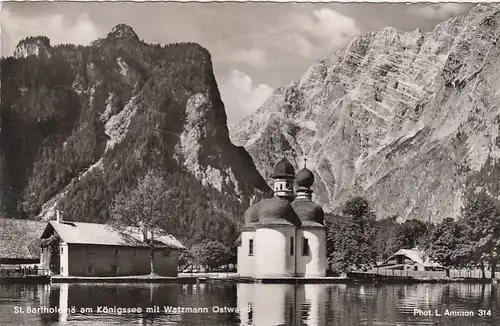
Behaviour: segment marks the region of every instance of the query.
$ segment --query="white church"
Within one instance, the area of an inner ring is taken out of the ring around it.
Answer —
[[[326,273],[326,230],[324,224],[324,212],[321,206],[312,201],[312,192],[311,187],[314,182],[314,174],[305,167],[295,175],[294,166],[286,159],[282,159],[275,167],[272,176],[274,180],[274,197],[265,199],[250,206],[245,213],[245,221],[240,238],[242,242],[238,248],[238,276],[257,279],[299,277],[309,278],[324,277]]]

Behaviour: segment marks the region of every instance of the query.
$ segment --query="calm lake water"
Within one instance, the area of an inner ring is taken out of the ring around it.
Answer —
[[[199,325],[255,325],[259,326],[290,325],[457,325],[500,325],[500,285],[482,284],[418,284],[412,285],[390,284],[275,285],[261,284],[239,284],[227,282],[212,282],[207,284],[135,284],[131,285],[107,284],[11,285],[0,285],[0,324],[5,325]],[[445,316],[446,308],[450,313],[467,312],[475,316]],[[422,315],[430,310],[431,316]],[[415,308],[423,311],[416,314]],[[180,312],[177,307],[186,309]]]

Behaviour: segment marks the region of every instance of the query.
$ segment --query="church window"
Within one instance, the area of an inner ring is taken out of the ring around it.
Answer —
[[[250,239],[249,242],[249,256],[253,256],[254,246],[253,248],[254,242],[253,244],[254,240],[252,239]]]
[[[294,245],[295,247],[294,241],[294,237],[291,237],[290,250],[290,255],[293,256],[294,254]]]
[[[309,248],[308,239],[304,237],[302,243],[302,255],[305,256],[309,256]]]

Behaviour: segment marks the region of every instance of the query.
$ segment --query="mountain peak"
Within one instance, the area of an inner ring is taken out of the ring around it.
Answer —
[[[48,37],[44,36],[30,36],[32,37],[27,37],[18,42],[17,46],[19,46],[25,44],[34,44],[50,47],[50,40]]]
[[[17,45],[14,52],[14,56],[17,58],[24,57],[31,55],[35,55],[37,56],[41,54],[43,55],[50,56],[49,51],[51,47],[49,38],[45,36],[35,36],[31,37],[28,37],[21,40]]]
[[[318,202],[328,211],[337,211],[349,197],[361,195],[368,199],[380,218],[397,215],[404,219],[416,219],[438,221],[444,216],[459,217],[467,180],[484,165],[488,155],[500,157],[500,135],[497,140],[490,135],[499,135],[498,105],[500,98],[494,86],[478,87],[478,85],[500,85],[498,38],[500,34],[500,4],[482,4],[473,8],[470,13],[449,19],[437,25],[433,31],[399,31],[390,27],[358,36],[344,48],[329,56],[325,62],[317,61],[295,82],[279,89],[253,114],[231,129],[231,139],[236,145],[245,146],[262,175],[273,168],[273,158],[283,152],[283,143],[287,146],[290,162],[299,161],[303,153],[315,152],[308,160],[308,167],[317,177],[313,189]],[[471,99],[464,102],[464,93]]]
[[[123,23],[119,23],[121,24],[116,25],[107,36],[109,38],[127,38],[138,39],[138,37],[133,28]]]

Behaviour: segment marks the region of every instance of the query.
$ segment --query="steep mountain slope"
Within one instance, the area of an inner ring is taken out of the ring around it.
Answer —
[[[1,147],[4,161],[2,165],[2,200],[4,210],[11,214],[32,217],[51,218],[56,204],[63,208],[67,219],[106,222],[110,203],[118,191],[134,185],[139,177],[152,168],[160,169],[166,174],[182,201],[177,218],[189,236],[202,232],[210,232],[211,228],[202,229],[208,222],[213,228],[228,228],[226,219],[238,219],[252,195],[269,191],[267,184],[257,171],[249,154],[241,147],[234,146],[229,139],[225,112],[216,83],[209,52],[197,44],[187,43],[164,45],[150,45],[142,42],[128,25],[119,24],[104,38],[94,42],[88,47],[68,45],[51,46],[49,40],[43,37],[31,37],[20,42],[15,52],[15,57],[2,58]]]
[[[453,18],[440,24],[430,33],[398,31],[390,27],[357,37],[345,48],[314,64],[299,80],[277,90],[256,113],[232,128],[232,141],[248,150],[260,172],[265,175],[283,148],[289,160],[297,165],[301,164],[305,154],[308,158],[307,165],[316,175],[316,196],[327,209],[335,210],[347,197],[359,194],[367,197],[381,219],[396,214],[405,219],[411,218],[437,220],[449,216],[457,216],[461,207],[463,186],[471,170],[478,170],[489,155],[497,158],[500,154],[500,4],[480,4],[466,16]]]

